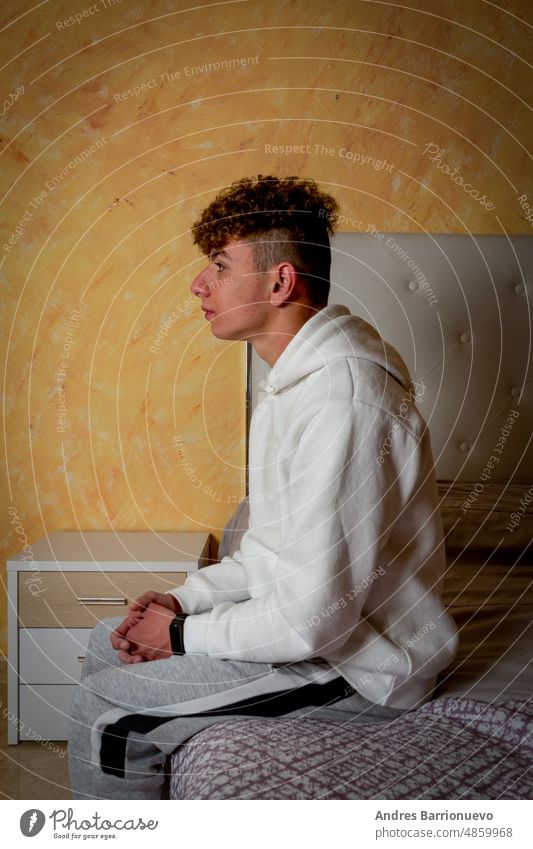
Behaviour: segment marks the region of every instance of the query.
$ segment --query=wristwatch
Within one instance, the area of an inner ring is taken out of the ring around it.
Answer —
[[[169,629],[171,648],[174,655],[185,655],[184,638],[184,622],[188,614],[182,612],[177,614],[170,624]]]

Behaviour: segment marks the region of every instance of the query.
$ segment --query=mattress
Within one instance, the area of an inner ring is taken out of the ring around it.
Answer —
[[[440,698],[432,701],[392,721],[373,724],[352,722],[344,723],[308,719],[278,720],[238,719],[210,727],[184,743],[171,759],[170,798],[178,799],[530,799],[532,790],[533,706],[529,700],[511,700],[490,705],[473,699]]]

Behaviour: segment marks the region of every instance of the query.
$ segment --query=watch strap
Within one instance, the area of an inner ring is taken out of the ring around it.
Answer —
[[[184,624],[187,614],[182,612],[177,614],[171,622],[169,628],[171,648],[174,655],[185,655],[184,636]]]

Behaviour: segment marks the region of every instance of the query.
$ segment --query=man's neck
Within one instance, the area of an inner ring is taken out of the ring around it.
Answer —
[[[275,325],[263,334],[255,334],[252,343],[256,354],[272,368],[283,352],[305,323],[324,307],[312,307],[294,303],[289,310],[279,310]]]

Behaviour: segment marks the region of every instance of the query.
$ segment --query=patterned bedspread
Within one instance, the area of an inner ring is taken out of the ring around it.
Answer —
[[[394,721],[375,724],[341,723],[308,719],[237,719],[216,725],[197,734],[178,749],[171,758],[170,797],[177,799],[530,799],[532,794],[532,753],[533,701],[512,700],[493,705],[469,699],[443,698],[434,700]]]

